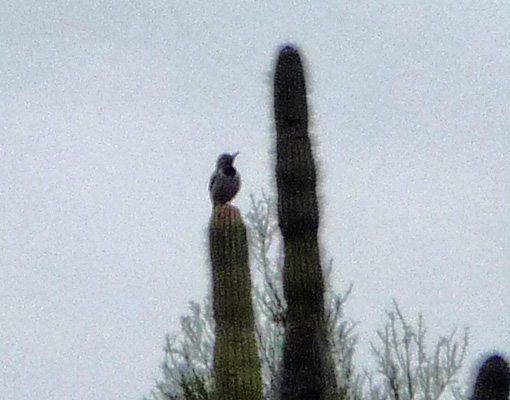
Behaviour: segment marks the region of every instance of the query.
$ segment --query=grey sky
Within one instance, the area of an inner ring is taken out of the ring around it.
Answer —
[[[0,265],[0,399],[136,399],[148,394],[159,372],[165,333],[178,330],[178,317],[187,311],[187,301],[202,299],[207,289],[206,227],[211,208],[206,187],[218,153],[239,150],[238,165],[244,184],[236,204],[246,212],[250,195],[272,187],[272,155],[271,82],[269,78],[278,47],[285,42],[298,44],[306,61],[314,135],[321,179],[323,256],[335,257],[334,286],[343,290],[352,282],[356,285],[347,307],[347,315],[360,323],[359,365],[365,366],[370,342],[393,298],[413,318],[422,311],[432,335],[446,334],[455,326],[472,328],[467,371],[484,351],[510,349],[510,209],[510,5],[504,2],[395,1],[320,2],[92,1],[2,1],[0,55],[0,190],[1,196]]]

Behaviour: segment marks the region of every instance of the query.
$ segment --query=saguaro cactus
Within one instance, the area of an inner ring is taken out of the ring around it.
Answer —
[[[308,117],[306,91],[303,67],[297,50],[291,47],[285,47],[280,52],[276,67],[274,82],[274,109],[276,122],[277,144],[276,176],[278,192],[278,215],[285,248],[284,276],[284,292],[288,307],[287,311],[281,387],[280,396],[282,400],[293,399],[319,400],[338,398],[333,364],[330,356],[326,326],[324,302],[324,280],[320,260],[317,232],[319,225],[319,214],[316,190],[316,172],[308,130]]]
[[[209,229],[210,253],[212,268],[213,296],[213,308],[215,324],[215,341],[213,374],[215,382],[214,399],[219,400],[258,400],[262,398],[262,391],[260,363],[258,358],[254,327],[254,319],[251,292],[251,281],[248,260],[248,246],[245,226],[238,209],[228,204],[215,207]]]
[[[471,400],[507,400],[510,392],[510,369],[508,364],[500,355],[494,355],[487,359],[480,368],[474,387],[474,392]]]

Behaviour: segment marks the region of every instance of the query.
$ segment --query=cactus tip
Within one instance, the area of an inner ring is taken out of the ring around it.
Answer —
[[[223,219],[228,218],[236,218],[241,216],[240,212],[238,208],[228,203],[224,204],[215,206],[214,213],[215,218]]]
[[[503,357],[497,354],[490,357],[483,363],[479,369],[477,378],[475,384],[473,400],[479,400],[492,399],[490,400],[507,399],[510,391],[510,367]]]
[[[294,45],[289,43],[285,43],[279,48],[281,48],[280,53],[287,53],[298,52],[297,47]]]
[[[278,58],[280,62],[285,59],[288,63],[288,61],[296,59],[300,60],[299,50],[296,46],[288,44],[285,44],[280,47],[279,56]]]

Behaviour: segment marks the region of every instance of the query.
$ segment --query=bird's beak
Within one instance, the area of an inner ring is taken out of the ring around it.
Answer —
[[[232,158],[235,159],[240,152],[238,151],[232,154]]]

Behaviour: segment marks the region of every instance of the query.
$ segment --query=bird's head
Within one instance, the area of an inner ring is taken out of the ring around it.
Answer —
[[[239,153],[240,152],[236,152],[232,154],[230,154],[226,153],[219,156],[217,163],[217,168],[230,167],[233,163],[236,157]]]

